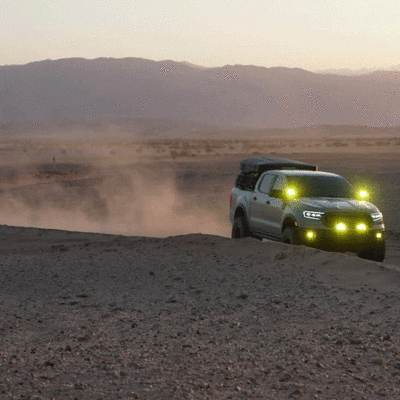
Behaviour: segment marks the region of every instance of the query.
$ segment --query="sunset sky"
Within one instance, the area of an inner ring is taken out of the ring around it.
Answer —
[[[311,71],[334,68],[348,68],[352,69],[400,67],[400,0],[159,0],[0,0],[0,65],[13,64],[23,64],[34,61],[72,57],[96,58],[101,57],[137,57],[155,60],[171,59],[177,61],[184,61],[208,67],[230,64],[250,64],[268,67],[279,66],[304,68]]]

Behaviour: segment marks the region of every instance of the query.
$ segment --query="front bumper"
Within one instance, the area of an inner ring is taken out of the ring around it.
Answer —
[[[385,229],[377,229],[360,232],[353,230],[349,230],[345,232],[341,232],[334,229],[322,229],[302,228],[298,230],[300,242],[305,245],[325,250],[338,251],[348,251],[357,253],[365,249],[385,244]]]

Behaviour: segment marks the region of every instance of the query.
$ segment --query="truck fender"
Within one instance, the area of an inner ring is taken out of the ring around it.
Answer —
[[[244,206],[245,205],[239,204],[236,208],[234,213],[233,215],[233,219],[240,216],[244,216],[247,226],[248,224],[248,220],[246,210]]]

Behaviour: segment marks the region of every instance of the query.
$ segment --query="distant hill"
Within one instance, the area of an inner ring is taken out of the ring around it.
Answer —
[[[116,59],[102,58],[91,60],[74,58],[53,61],[49,60],[17,66],[0,66],[0,123],[31,121],[60,120],[92,121],[98,119],[116,120],[129,118],[154,119],[236,127],[269,128],[314,126],[319,125],[400,126],[400,72],[378,72],[357,76],[312,73],[301,69],[273,68],[240,65],[208,68],[168,60],[159,62],[135,58]]]
[[[319,70],[315,72],[326,74],[347,75],[364,75],[372,73],[376,71],[376,69],[367,68],[355,69],[343,68],[341,69],[331,69]],[[400,71],[400,64],[396,65],[394,65],[387,69],[385,69],[385,72],[391,72]]]

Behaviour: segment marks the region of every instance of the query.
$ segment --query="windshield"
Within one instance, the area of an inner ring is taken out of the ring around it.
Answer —
[[[321,175],[311,176],[294,176],[288,177],[288,181],[289,187],[293,187],[297,193],[297,197],[327,197],[350,198],[354,198],[352,186],[342,177],[338,176],[325,176]]]

